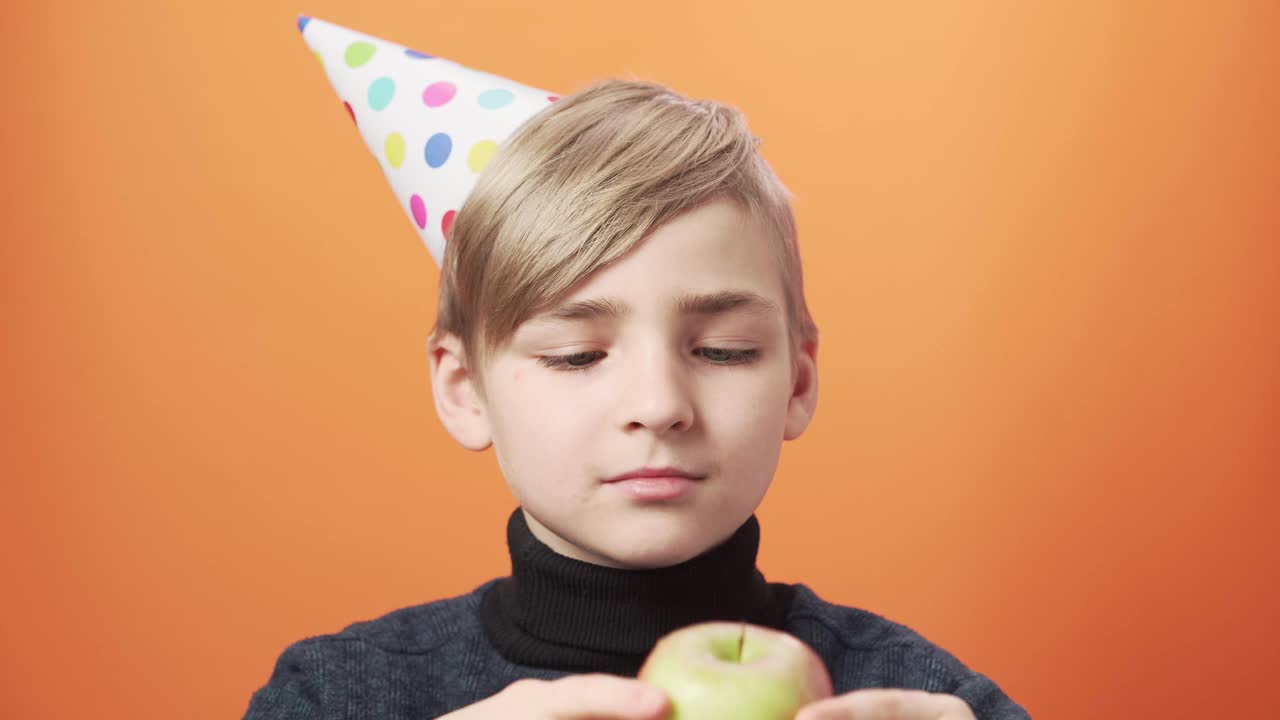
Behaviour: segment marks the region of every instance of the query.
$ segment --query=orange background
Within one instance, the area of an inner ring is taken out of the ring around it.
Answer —
[[[776,482],[762,508],[761,568],[771,580],[807,583],[828,600],[870,609],[910,625],[993,678],[1037,717],[1266,717],[1280,707],[1280,567],[1275,523],[1280,473],[1280,212],[1280,4],[1264,2],[867,3],[836,11],[833,3],[514,3],[307,2],[8,3],[3,24],[3,406],[0,576],[5,578],[0,675],[7,718],[238,718],[287,643],[406,606],[465,592],[508,570],[503,524],[514,505],[490,452],[472,455],[454,444],[433,414],[424,343],[434,312],[438,273],[294,25],[299,11],[560,93],[628,73],[741,107],[796,200],[810,301],[822,331],[820,411],[806,436],[785,447]]]

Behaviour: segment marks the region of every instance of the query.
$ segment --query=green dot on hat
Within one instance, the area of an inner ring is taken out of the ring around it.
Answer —
[[[344,54],[344,58],[347,65],[352,68],[357,68],[368,62],[374,55],[376,51],[375,45],[369,42],[363,41],[354,42],[347,46]]]

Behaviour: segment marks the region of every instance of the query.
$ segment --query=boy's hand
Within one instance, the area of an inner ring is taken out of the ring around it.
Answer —
[[[528,679],[518,680],[491,697],[443,716],[439,720],[661,720],[670,714],[670,700],[661,690],[634,679],[597,673],[569,676],[551,681]]]
[[[794,720],[976,720],[968,704],[957,696],[916,690],[888,689],[864,689],[809,704],[798,712]]]

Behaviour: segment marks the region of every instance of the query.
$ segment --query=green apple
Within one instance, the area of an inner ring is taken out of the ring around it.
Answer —
[[[832,682],[823,661],[810,647],[790,634],[765,627],[739,622],[704,622],[678,629],[658,640],[636,677],[665,691],[671,700],[672,710],[668,720],[791,720],[803,705],[832,695]]]

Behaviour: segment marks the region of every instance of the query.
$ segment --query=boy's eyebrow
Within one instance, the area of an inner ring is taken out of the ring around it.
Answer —
[[[767,315],[780,311],[776,303],[755,292],[730,290],[710,293],[693,293],[680,296],[677,301],[677,308],[680,313],[686,315],[715,316],[741,309],[752,314]],[[631,307],[620,298],[606,297],[572,302],[535,316],[534,321],[614,320],[624,318],[631,313]]]

